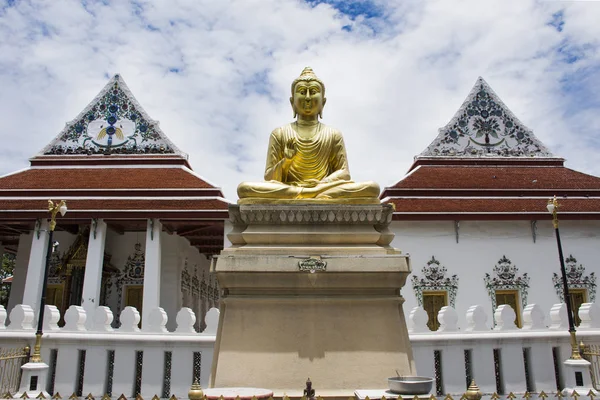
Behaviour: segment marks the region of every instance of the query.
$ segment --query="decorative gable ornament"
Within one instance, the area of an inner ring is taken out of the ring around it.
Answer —
[[[585,275],[585,267],[581,264],[577,265],[577,259],[570,254],[565,260],[566,275],[569,289],[587,289],[590,303],[595,303],[596,287],[596,277],[593,271],[589,275]],[[562,283],[562,278],[557,273],[553,273],[552,281],[556,293],[561,302],[564,302],[564,297]]]
[[[68,123],[61,133],[47,146],[42,150],[41,155],[68,155],[119,154],[172,154],[185,155],[164,134],[159,127],[159,123],[150,118],[137,101],[121,77],[118,73],[107,84],[96,97],[75,119]]]
[[[444,127],[440,129],[437,138],[417,157],[463,157],[472,158],[489,156],[494,157],[537,157],[554,158],[553,154],[536,137],[507,107],[483,79],[479,77],[475,85],[458,111],[449,123]]]
[[[458,288],[458,278],[456,274],[449,277],[447,275],[447,270],[433,255],[432,258],[422,270],[423,277],[421,278],[415,275],[412,276],[412,284],[417,300],[419,306],[423,306],[423,291],[444,291],[448,293],[448,299],[451,307],[455,307],[455,301]]]

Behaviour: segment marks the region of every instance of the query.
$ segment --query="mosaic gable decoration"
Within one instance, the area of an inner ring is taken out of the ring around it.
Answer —
[[[594,272],[592,272],[588,275],[584,275],[585,271],[585,267],[581,264],[577,265],[577,259],[570,254],[565,260],[565,266],[568,285],[570,289],[587,289],[589,298],[589,302],[595,302],[596,288],[596,277]],[[557,273],[553,273],[552,281],[556,293],[561,302],[564,302],[564,298],[562,284],[562,278]]]
[[[481,157],[485,156],[506,157],[554,157],[546,147],[535,136],[532,131],[520,122],[483,79],[479,77],[475,85],[461,107],[450,122],[444,127],[440,129],[437,137],[419,157]]]
[[[121,77],[118,73],[108,83],[91,103],[72,121],[68,123],[64,129],[40,154],[45,155],[58,155],[73,154],[80,155],[103,154],[178,154],[183,155],[164,134],[160,129],[157,121],[152,121],[136,100]]]
[[[497,308],[496,299],[496,290],[517,290],[519,293],[521,301],[521,307],[524,308],[527,304],[527,299],[530,279],[527,273],[525,273],[521,276],[518,275],[518,269],[504,254],[493,269],[494,277],[490,276],[490,274],[486,272],[484,279],[485,285],[492,302],[492,306],[494,310]]]
[[[423,278],[420,278],[415,275],[412,276],[412,286],[416,296],[419,306],[423,306],[423,291],[447,291],[449,302],[451,307],[455,307],[455,301],[458,288],[458,282],[459,280],[456,274],[449,277],[447,277],[447,271],[446,267],[442,266],[439,261],[432,256],[431,260],[427,262],[426,266],[422,268]]]

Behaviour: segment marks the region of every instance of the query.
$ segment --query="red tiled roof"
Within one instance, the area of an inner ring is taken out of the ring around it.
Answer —
[[[382,198],[389,196],[391,188],[407,189],[528,189],[532,190],[543,189],[600,189],[600,178],[575,171],[567,168],[554,166],[550,167],[534,166],[528,167],[514,166],[438,166],[423,165],[416,169],[410,174],[394,185],[383,190]]]
[[[458,199],[454,198],[391,198],[387,202],[395,205],[395,213],[399,214],[420,213],[435,213],[446,214],[451,213],[455,214],[466,213],[494,213],[498,214],[507,213],[536,213],[548,215],[550,217],[546,208],[547,202],[547,198],[531,199],[505,198],[462,198]],[[560,211],[561,215],[573,213],[596,213],[600,215],[600,198],[584,199],[572,199],[568,198],[559,200],[561,206]]]
[[[391,187],[385,188],[381,196],[388,203],[394,204],[396,208],[393,219],[484,219],[491,218],[514,219],[540,219],[551,218],[546,209],[548,198],[555,195],[559,196],[563,218],[575,218],[600,219],[600,178],[575,171],[559,165],[548,165],[534,164],[527,166],[506,161],[499,165],[479,165],[471,163],[460,165],[434,165],[422,164],[413,170],[403,179]]]
[[[228,203],[223,200],[217,199],[179,199],[175,200],[169,199],[79,199],[77,200],[67,200],[69,212],[78,211],[101,210],[192,210],[196,211],[207,210],[228,210]],[[47,213],[48,204],[47,200],[19,200],[21,199],[10,200],[2,199],[0,202],[0,212],[5,211],[41,210]]]
[[[206,189],[214,187],[183,168],[108,168],[36,168],[30,169],[0,178],[0,193],[5,189],[129,189],[198,188]]]

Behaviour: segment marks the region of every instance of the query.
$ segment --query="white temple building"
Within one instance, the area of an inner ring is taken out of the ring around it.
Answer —
[[[66,200],[69,210],[64,217],[58,216],[54,239],[59,243],[51,258],[46,304],[57,306],[62,316],[71,305],[82,306],[88,313],[87,323],[92,325],[94,308],[107,305],[116,317],[113,325],[118,326],[118,315],[126,306],[133,306],[140,312],[142,329],[150,311],[158,306],[173,314],[187,306],[200,316],[218,303],[219,290],[209,271],[210,256],[220,251],[223,244],[223,220],[227,218],[227,203],[219,189],[194,172],[187,161],[188,157],[171,142],[137,102],[120,76],[116,74],[94,100],[39,153],[31,159],[29,168],[0,177],[2,200],[0,215],[0,239],[5,251],[17,252],[8,312],[17,304],[30,305],[35,312],[39,307],[43,272],[48,244],[48,199]],[[174,318],[166,327],[175,329]]]
[[[595,301],[600,254],[600,178],[584,174],[564,167],[564,159],[554,155],[506,106],[483,79],[479,78],[459,110],[428,147],[416,157],[407,175],[394,185],[383,190],[381,200],[395,205],[393,230],[396,234],[393,245],[411,254],[412,280],[403,291],[407,311],[418,305],[424,307],[429,316],[429,327],[434,331],[440,325],[435,317],[443,305],[456,308],[460,317],[459,326],[466,327],[465,311],[474,304],[486,306],[491,314],[500,304],[509,304],[516,312],[516,325],[522,327],[522,311],[529,304],[538,304],[544,313],[548,313],[554,304],[562,302],[559,258],[551,215],[546,208],[548,200],[556,195],[561,206],[558,213],[572,303],[577,310],[583,303]]]

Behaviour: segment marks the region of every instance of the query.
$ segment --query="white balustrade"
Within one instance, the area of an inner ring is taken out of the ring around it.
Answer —
[[[0,305],[0,330],[5,330],[6,328],[5,324],[7,316],[7,313],[4,307],[5,306]]]
[[[140,314],[134,307],[126,307],[120,314],[121,325],[117,330],[112,328],[113,314],[108,307],[96,307],[91,330],[86,327],[87,314],[84,308],[72,305],[65,315],[65,327],[58,328],[60,316],[56,307],[47,306],[45,316],[45,334],[42,344],[42,357],[54,373],[54,392],[73,393],[77,388],[83,370],[83,391],[100,398],[112,380],[112,396],[134,397],[136,377],[141,376],[141,397],[173,395],[185,398],[193,379],[194,363],[200,361],[200,385],[207,388],[219,317],[218,309],[210,309],[205,316],[206,329],[199,334],[194,328],[196,317],[191,309],[183,308],[176,314],[177,327],[174,333],[166,330],[168,316],[162,308],[156,308],[148,313],[149,319],[145,332],[139,330]],[[450,307],[444,307],[437,316],[441,328],[432,333],[427,326],[427,313],[420,307],[415,307],[408,315],[411,342],[418,374],[441,377],[443,393],[462,393],[466,388],[467,377],[475,379],[484,393],[490,393],[502,389],[515,392],[536,391],[552,392],[556,390],[555,375],[565,375],[563,363],[569,355],[569,337],[564,304],[556,304],[546,317],[538,305],[532,304],[523,309],[523,330],[515,326],[515,311],[509,306],[501,305],[494,312],[495,328],[488,327],[487,322],[492,320],[485,307],[476,304],[466,311],[467,327],[458,326],[458,312]],[[20,347],[34,342],[34,313],[30,306],[18,305],[10,313],[11,325],[6,327],[6,311],[0,306],[0,347]],[[581,322],[578,338],[590,344],[600,344],[600,310],[596,304],[586,303],[579,310]],[[545,317],[550,323],[550,328],[545,325]]]

